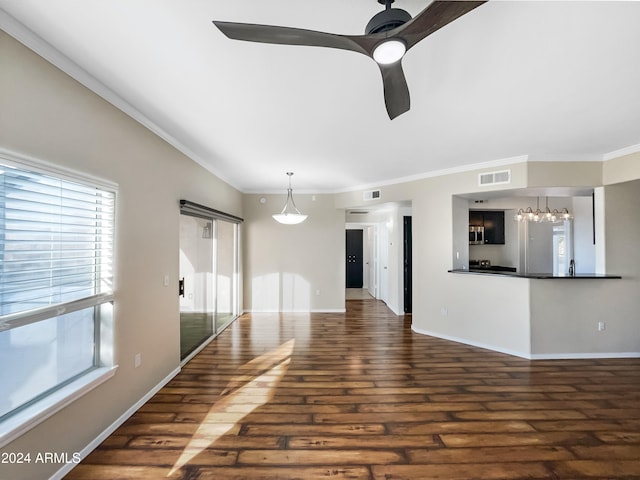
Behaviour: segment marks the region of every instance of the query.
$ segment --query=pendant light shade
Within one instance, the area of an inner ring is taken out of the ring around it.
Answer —
[[[284,207],[280,213],[272,215],[275,220],[283,224],[297,224],[303,222],[308,216],[303,214],[297,209],[292,195],[291,178],[294,172],[287,172],[289,179],[289,186],[287,192],[287,198]]]

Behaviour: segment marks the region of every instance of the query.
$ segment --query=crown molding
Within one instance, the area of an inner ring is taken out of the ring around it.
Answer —
[[[139,123],[205,169],[234,188],[242,192],[242,189],[227,177],[215,169],[207,162],[183,143],[163,129],[144,114],[76,63],[53,46],[10,15],[0,9],[0,27],[9,35],[106,101]]]
[[[602,159],[603,161],[607,161],[627,155],[640,152],[640,144],[636,144],[627,147],[603,154]]]
[[[561,155],[549,155],[530,157],[529,160],[530,163],[547,163],[551,162],[556,163],[561,162],[566,163],[589,162],[601,162],[602,160],[601,155],[571,155],[563,154]]]
[[[469,172],[489,168],[493,168],[522,163],[527,163],[529,159],[528,155],[517,156],[500,159],[477,163],[469,164],[443,169],[435,170],[419,174],[387,180],[381,182],[362,185],[347,188],[334,191],[333,193],[345,193],[404,183],[430,178],[444,176],[453,174]]]

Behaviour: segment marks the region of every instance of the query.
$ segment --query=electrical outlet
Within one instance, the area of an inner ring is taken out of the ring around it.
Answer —
[[[322,293],[321,292],[318,288],[316,291],[316,296],[318,296]]]
[[[445,306],[441,308],[441,315],[444,316],[448,316],[448,308]]]
[[[137,353],[134,358],[134,364],[135,368],[137,368],[141,366],[141,361],[142,363],[141,357],[141,353]]]
[[[163,285],[166,287],[168,287],[170,283],[170,279],[169,275],[165,274],[163,278]]]
[[[606,330],[606,323],[604,321],[600,321],[599,323],[598,321],[598,331],[600,331],[601,332]]]

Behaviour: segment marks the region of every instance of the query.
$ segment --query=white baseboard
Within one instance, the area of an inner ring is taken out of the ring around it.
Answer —
[[[255,314],[262,313],[291,313],[295,314],[306,313],[345,313],[347,309],[343,308],[341,309],[323,309],[301,310],[289,310],[285,311],[281,310],[244,310],[243,314],[244,313],[250,314],[255,313]]]
[[[556,353],[534,354],[530,356],[530,360],[549,360],[572,359],[597,359],[620,358],[640,358],[640,352],[601,352],[590,352],[586,353]]]
[[[181,368],[178,367],[163,379],[147,393],[137,402],[133,405],[114,422],[85,447],[80,452],[80,460],[84,459],[143,405],[150,399],[163,387],[180,372]],[[51,476],[49,480],[60,480],[72,470],[77,465],[74,463],[67,463],[59,470],[55,474]]]
[[[552,353],[536,354],[524,353],[469,340],[420,329],[412,325],[412,331],[421,334],[468,345],[515,356],[529,360],[552,360],[575,359],[596,359],[619,358],[640,358],[640,352],[597,352],[575,353]]]
[[[420,329],[412,325],[411,329],[415,332],[421,334],[455,342],[485,349],[526,359],[530,359],[530,354],[486,344],[480,342],[476,342],[466,339],[442,334],[435,332]]]

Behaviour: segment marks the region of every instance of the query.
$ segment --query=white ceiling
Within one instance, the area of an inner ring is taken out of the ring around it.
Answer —
[[[367,21],[384,7],[372,0],[5,0],[0,0],[3,28],[126,111],[201,164],[244,192],[281,191],[286,188],[286,171],[294,171],[293,190],[319,192],[340,191],[482,163],[522,156],[535,160],[601,160],[607,153],[640,145],[640,2],[541,2],[490,1],[427,38],[409,51],[402,62],[411,96],[411,110],[392,121],[386,116],[379,68],[369,57],[352,52],[323,48],[259,44],[229,40],[212,25],[213,20],[279,25],[346,34],[362,34]],[[394,5],[416,16],[430,0],[397,0]]]

